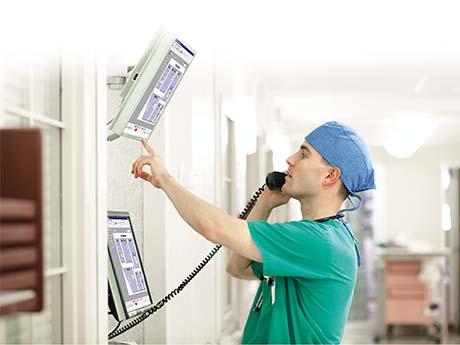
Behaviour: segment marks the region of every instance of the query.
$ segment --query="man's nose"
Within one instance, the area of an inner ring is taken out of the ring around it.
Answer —
[[[294,155],[289,156],[286,160],[286,163],[290,166],[294,166]]]

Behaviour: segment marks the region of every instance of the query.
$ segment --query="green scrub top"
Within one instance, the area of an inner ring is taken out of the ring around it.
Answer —
[[[255,344],[270,343],[283,344],[288,343],[319,344],[340,343],[350,308],[357,274],[357,256],[353,237],[341,221],[331,220],[320,222],[304,220],[284,223],[270,224],[264,221],[248,221],[249,229],[253,240],[262,254],[263,264],[253,261],[252,266],[255,275],[262,278],[247,320],[242,339],[242,344]],[[270,276],[272,279],[263,279],[264,276]]]

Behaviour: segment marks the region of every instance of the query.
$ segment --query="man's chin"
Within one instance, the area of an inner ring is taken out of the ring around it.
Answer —
[[[285,183],[281,188],[281,192],[285,195],[289,197],[294,199],[299,200],[299,196],[294,193]]]
[[[281,188],[281,192],[286,195],[289,196],[290,196],[289,191],[289,189],[286,185],[285,183]]]

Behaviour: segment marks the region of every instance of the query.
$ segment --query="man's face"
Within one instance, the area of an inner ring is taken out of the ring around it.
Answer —
[[[330,167],[325,164],[321,155],[308,143],[304,141],[297,152],[290,156],[286,161],[289,167],[287,172],[286,181],[282,188],[283,193],[296,199],[302,199],[306,197],[317,196],[321,190],[322,181],[328,174]]]

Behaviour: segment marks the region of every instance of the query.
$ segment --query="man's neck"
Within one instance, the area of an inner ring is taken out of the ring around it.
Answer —
[[[314,220],[336,215],[340,209],[342,204],[337,198],[328,199],[328,198],[318,198],[307,198],[300,200],[301,206],[302,218]]]

